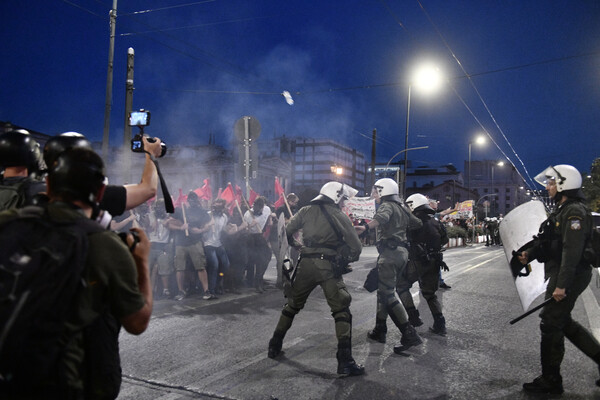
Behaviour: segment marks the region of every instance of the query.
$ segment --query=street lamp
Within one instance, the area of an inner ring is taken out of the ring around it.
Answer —
[[[505,164],[504,163],[503,161],[500,161],[496,163],[491,165],[491,190],[492,194],[496,194],[494,192],[494,167],[497,166],[501,167]],[[495,199],[492,199],[491,215],[494,216],[495,208]]]
[[[408,140],[409,132],[410,111],[411,95],[411,90],[413,85],[420,91],[426,93],[434,92],[442,84],[442,77],[438,68],[430,64],[425,64],[416,69],[412,77],[409,81],[408,89],[406,122],[405,137],[405,143],[404,166],[402,178],[402,197],[404,197],[405,192],[407,169]]]
[[[420,146],[422,147],[408,148],[407,148],[398,152],[391,157],[387,163],[385,168],[386,172],[392,160],[397,156],[403,153],[405,153],[405,154],[409,151],[413,150],[426,149],[429,147],[427,146]],[[404,192],[403,190],[402,197],[404,197]]]
[[[468,148],[468,189],[469,197],[471,194],[471,149],[473,142],[474,141],[469,141]],[[474,143],[477,144],[481,145],[485,143],[486,141],[485,137],[482,135],[480,135],[475,138]]]

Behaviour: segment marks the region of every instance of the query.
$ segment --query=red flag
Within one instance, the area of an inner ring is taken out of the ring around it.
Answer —
[[[280,184],[278,177],[275,177],[275,186],[274,188],[276,196],[279,197],[286,194],[285,193],[284,189]]]
[[[274,204],[275,209],[277,209],[285,205],[285,201],[283,196],[280,196],[280,197]]]
[[[179,190],[179,195],[177,199],[173,201],[173,206],[176,207],[180,207],[182,204],[187,202],[187,196],[183,195],[182,189],[180,187]]]
[[[248,201],[250,206],[252,206],[256,198],[260,196],[252,189],[250,189],[250,193]]]
[[[208,178],[204,180],[204,185],[200,188],[195,189],[194,191],[198,196],[201,199],[205,199],[209,201],[213,200],[212,199],[212,190],[210,186],[210,179]]]
[[[227,187],[221,192],[219,197],[223,199],[228,203],[233,202],[235,199],[235,194],[232,186],[230,182]]]

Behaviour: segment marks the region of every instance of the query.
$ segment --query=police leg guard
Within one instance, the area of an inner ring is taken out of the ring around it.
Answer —
[[[418,334],[413,326],[408,322],[400,325],[400,330],[402,334],[400,345],[394,346],[394,352],[397,354],[401,354],[405,350],[411,347],[419,345],[423,343],[422,339]]]
[[[372,340],[376,341],[380,343],[385,343],[386,341],[387,327],[386,320],[376,319],[375,328],[367,333],[367,337]]]
[[[342,375],[355,376],[365,374],[364,366],[356,363],[352,356],[351,349],[351,345],[350,341],[343,340],[338,342],[338,348],[336,356],[338,363],[337,373]]]
[[[433,326],[429,328],[430,332],[443,336],[445,336],[447,333],[445,321],[445,317],[441,314],[433,314],[434,322]]]
[[[275,331],[272,338],[270,339],[268,347],[268,357],[272,359],[277,357],[281,352],[283,339],[285,335],[285,332],[283,332]]]
[[[420,314],[418,310],[414,307],[407,307],[406,309],[408,316],[409,321],[412,326],[414,327],[418,327],[424,324],[423,323],[423,322],[421,318],[420,319]]]

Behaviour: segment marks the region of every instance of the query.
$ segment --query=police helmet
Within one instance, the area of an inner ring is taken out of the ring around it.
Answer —
[[[429,204],[429,199],[425,196],[419,193],[415,193],[406,199],[406,203],[413,212],[420,207],[431,209],[432,209]]]
[[[81,133],[75,132],[64,132],[49,139],[46,143],[43,150],[43,159],[49,170],[60,154],[66,150],[72,148],[86,148],[92,150],[92,144]]]
[[[60,196],[63,200],[68,201],[79,200],[93,206],[99,202],[97,196],[98,192],[106,182],[104,164],[100,156],[90,149],[84,148],[73,148],[60,153],[54,162],[48,173],[48,181],[49,191],[51,196]]]
[[[548,180],[552,179],[556,181],[557,192],[563,192],[569,190],[577,190],[581,188],[582,184],[582,178],[580,172],[574,167],[570,165],[562,164],[560,165],[550,166],[536,176],[534,179],[543,186],[545,186]]]
[[[399,191],[398,184],[393,179],[389,178],[383,178],[375,181],[374,187],[380,197],[391,195],[399,195]]]
[[[29,173],[36,172],[39,168],[39,163],[41,159],[39,145],[33,138],[28,131],[21,129],[16,129],[0,135],[0,166],[5,167],[27,167]]]
[[[323,200],[330,199],[334,204],[338,204],[343,199],[347,199],[355,196],[358,192],[357,190],[349,186],[339,182],[332,181],[323,185],[320,191],[318,196],[313,199],[313,201]]]

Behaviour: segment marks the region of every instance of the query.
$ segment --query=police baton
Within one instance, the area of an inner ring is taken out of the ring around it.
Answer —
[[[516,318],[510,321],[511,326],[512,325],[533,313],[542,308],[551,302],[554,301],[554,297],[550,297],[540,304]]]

